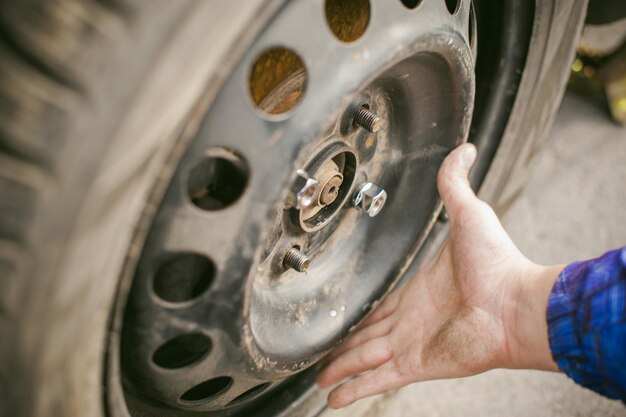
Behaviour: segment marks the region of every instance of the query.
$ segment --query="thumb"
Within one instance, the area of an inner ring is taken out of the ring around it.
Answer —
[[[476,147],[472,144],[467,143],[461,145],[452,151],[444,160],[440,168],[438,175],[438,189],[449,216],[453,219],[460,210],[468,205],[478,201],[474,191],[471,189],[468,178],[468,173],[476,158],[477,152]]]

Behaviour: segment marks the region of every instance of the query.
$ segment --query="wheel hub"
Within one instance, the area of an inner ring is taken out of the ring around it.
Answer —
[[[314,232],[329,224],[349,197],[358,164],[357,159],[357,154],[344,143],[340,142],[335,142],[320,152],[314,160],[308,164],[307,171],[313,173],[314,178],[318,179],[320,186],[313,205],[291,213],[296,222],[304,232]]]
[[[349,43],[353,28],[336,36],[328,5],[321,11],[318,2],[292,2],[285,5],[248,51],[197,128],[197,136],[173,172],[170,185],[154,217],[140,256],[134,263],[132,287],[128,297],[119,353],[126,401],[136,412],[183,415],[186,410],[207,412],[211,415],[244,415],[299,378],[298,373],[310,367],[350,331],[402,275],[426,238],[441,208],[435,185],[438,168],[448,151],[467,138],[474,94],[473,61],[468,34],[470,2],[464,1],[450,10],[449,1],[428,0],[412,11],[399,2],[356,1],[350,3],[367,5],[366,32]],[[305,36],[296,22],[314,22]],[[246,83],[249,95],[241,94]]]

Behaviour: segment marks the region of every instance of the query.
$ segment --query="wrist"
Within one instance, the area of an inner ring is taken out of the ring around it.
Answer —
[[[530,263],[516,279],[506,300],[507,310],[504,319],[504,324],[509,355],[509,362],[506,366],[510,368],[532,369],[558,371],[558,368],[552,357],[550,348],[546,315],[547,303],[556,279],[566,265],[559,265],[543,266]]]

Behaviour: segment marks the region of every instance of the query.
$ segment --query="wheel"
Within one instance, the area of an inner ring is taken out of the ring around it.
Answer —
[[[0,416],[312,416],[324,407],[324,396],[314,387],[315,364],[445,238],[446,226],[435,184],[438,168],[446,153],[468,138],[480,151],[471,181],[496,208],[505,209],[520,187],[529,159],[537,152],[559,104],[585,11],[585,2],[452,0],[199,1],[133,0],[27,0],[0,4],[0,304]]]

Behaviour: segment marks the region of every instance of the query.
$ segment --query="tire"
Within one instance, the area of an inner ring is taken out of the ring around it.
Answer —
[[[28,0],[0,3],[0,259],[0,416],[118,416],[124,404],[106,402],[105,361],[111,315],[126,254],[140,249],[128,246],[155,185],[169,174],[161,168],[189,144],[182,128],[211,104],[228,75],[261,30],[282,5],[281,1],[248,0],[244,2],[142,0],[58,1]],[[540,0],[533,5],[533,28],[529,43],[524,49],[525,64],[519,87],[512,92],[503,122],[493,125],[491,134],[500,137],[489,158],[488,169],[473,181],[481,184],[480,195],[502,212],[520,191],[530,159],[539,151],[562,98],[569,67],[585,12],[586,1]],[[319,394],[297,411],[299,416],[320,408]],[[207,20],[216,16],[228,24],[206,24]]]

